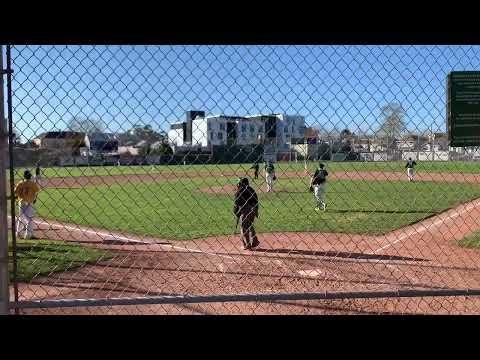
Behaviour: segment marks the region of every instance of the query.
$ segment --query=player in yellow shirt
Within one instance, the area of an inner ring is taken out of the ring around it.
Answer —
[[[17,237],[21,230],[20,227],[24,228],[24,238],[29,239],[33,238],[33,230],[32,228],[33,222],[34,209],[33,205],[35,204],[40,189],[36,183],[32,179],[32,175],[28,169],[24,173],[24,180],[17,184],[14,191],[15,197],[19,204],[19,215],[17,221],[16,231]]]

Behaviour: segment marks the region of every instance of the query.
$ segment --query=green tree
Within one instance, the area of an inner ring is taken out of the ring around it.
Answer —
[[[173,150],[169,144],[163,143],[156,149],[151,151],[151,154],[160,155],[171,155],[173,154]]]

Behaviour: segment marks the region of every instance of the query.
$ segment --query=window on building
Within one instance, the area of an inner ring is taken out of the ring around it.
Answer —
[[[220,130],[225,130],[225,124],[221,123],[219,126]]]
[[[207,129],[210,130],[212,129],[212,127],[211,123],[208,123],[207,125]]]
[[[212,140],[213,140],[213,133],[211,132],[209,132],[209,139]]]
[[[288,127],[284,127],[284,133],[287,133],[288,131]]]
[[[219,140],[222,140],[223,138],[223,133],[222,132],[218,132],[217,136]]]
[[[253,133],[254,131],[254,127],[255,126],[251,125],[250,125],[249,129],[250,127],[250,132]]]
[[[261,133],[263,132],[263,127],[261,126],[258,128],[258,132]]]
[[[246,132],[246,125],[244,124],[242,124],[241,129],[242,132]]]

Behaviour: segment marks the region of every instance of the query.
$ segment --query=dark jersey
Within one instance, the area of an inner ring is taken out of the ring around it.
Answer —
[[[415,161],[411,160],[409,160],[406,165],[405,168],[411,168],[413,169],[415,165],[417,165]]]
[[[267,164],[266,166],[265,164],[265,169],[266,173],[271,174],[273,174],[275,169],[274,170],[274,165],[272,164]]]
[[[328,172],[324,169],[317,169],[314,174],[313,177],[312,185],[318,185],[324,183],[326,180],[327,175],[328,177]]]
[[[251,211],[258,212],[258,198],[256,193],[252,187],[248,186],[247,187],[239,188],[235,194],[234,208],[234,212],[237,216],[247,211]]]

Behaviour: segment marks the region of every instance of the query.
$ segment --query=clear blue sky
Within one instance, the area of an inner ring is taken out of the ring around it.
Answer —
[[[352,132],[374,130],[379,126],[381,106],[391,101],[400,102],[406,110],[406,122],[410,131],[422,131],[432,127],[434,131],[445,131],[445,91],[446,75],[453,70],[480,70],[480,46],[368,46],[355,46],[15,46],[12,51],[14,73],[13,96],[15,127],[27,138],[32,138],[44,131],[65,128],[66,123],[73,115],[104,119],[110,131],[128,130],[134,123],[151,124],[156,129],[168,129],[170,123],[184,119],[186,110],[192,109],[205,110],[207,114],[234,114],[283,113],[304,115],[308,125],[320,125],[327,129],[348,127]]]

